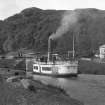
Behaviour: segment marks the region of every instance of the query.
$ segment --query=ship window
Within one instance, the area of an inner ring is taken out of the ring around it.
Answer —
[[[38,66],[34,66],[34,69],[38,70]]]
[[[51,71],[51,67],[42,67],[42,70],[47,71]]]

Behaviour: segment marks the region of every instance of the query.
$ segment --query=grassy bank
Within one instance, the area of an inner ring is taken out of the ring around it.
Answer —
[[[0,75],[0,105],[83,105],[82,103],[76,100],[71,98],[64,92],[60,89],[52,86],[48,86],[41,83],[41,82],[29,80],[30,79],[24,79],[24,82],[19,81],[11,82],[6,82],[6,79],[5,81],[4,76]],[[24,87],[23,82],[26,86],[27,84],[27,88]],[[28,85],[27,83],[28,80]]]
[[[19,69],[25,70],[25,59],[23,58],[14,59],[16,58],[12,59],[0,59],[0,68],[5,68],[16,69],[20,70]]]
[[[105,75],[105,63],[100,63],[92,61],[80,60],[79,61],[79,73],[84,74],[92,74],[101,75]]]

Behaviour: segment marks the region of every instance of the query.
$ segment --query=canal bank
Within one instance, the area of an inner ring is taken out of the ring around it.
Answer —
[[[53,86],[47,85],[46,85],[38,81],[34,81],[30,78],[23,77],[19,76],[14,76],[8,77],[8,78],[3,75],[0,75],[0,105],[84,105],[81,102],[73,98],[72,98],[65,93],[66,92],[61,89]]]

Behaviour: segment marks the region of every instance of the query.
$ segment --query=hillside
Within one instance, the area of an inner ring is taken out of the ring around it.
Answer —
[[[97,50],[100,45],[105,44],[105,11],[101,10],[93,9],[77,9],[72,11],[58,10],[44,10],[36,8],[32,7],[34,8],[29,8],[22,11],[18,14],[15,14],[15,15],[8,18],[3,21],[0,21],[0,52],[1,54],[13,51],[16,51],[23,48],[25,49],[29,49],[33,50],[37,52],[46,52],[48,47],[48,41],[49,35],[50,37],[52,33],[56,33],[57,36],[56,30],[57,31],[59,27],[61,27],[62,18],[64,17],[66,11],[67,12],[68,12],[70,17],[71,18],[67,17],[65,19],[67,18],[67,20],[64,25],[70,23],[68,29],[65,28],[61,30],[59,30],[59,32],[63,30],[64,32],[62,32],[62,36],[53,40],[51,45],[52,47],[52,51],[56,52],[55,51],[64,53],[69,50],[72,50],[72,37],[74,34],[75,38],[75,47],[77,56],[92,56],[95,51]],[[74,15],[70,16],[72,13]]]

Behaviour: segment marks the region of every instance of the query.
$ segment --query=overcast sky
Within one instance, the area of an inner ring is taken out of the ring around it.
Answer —
[[[68,9],[72,10],[78,8],[96,8],[105,10],[105,0],[0,0],[0,19],[4,19],[8,17],[13,15],[14,14],[18,13],[22,10],[26,8],[33,7],[35,7],[43,9],[56,9],[58,10],[63,9],[67,10],[65,9],[70,10]]]

